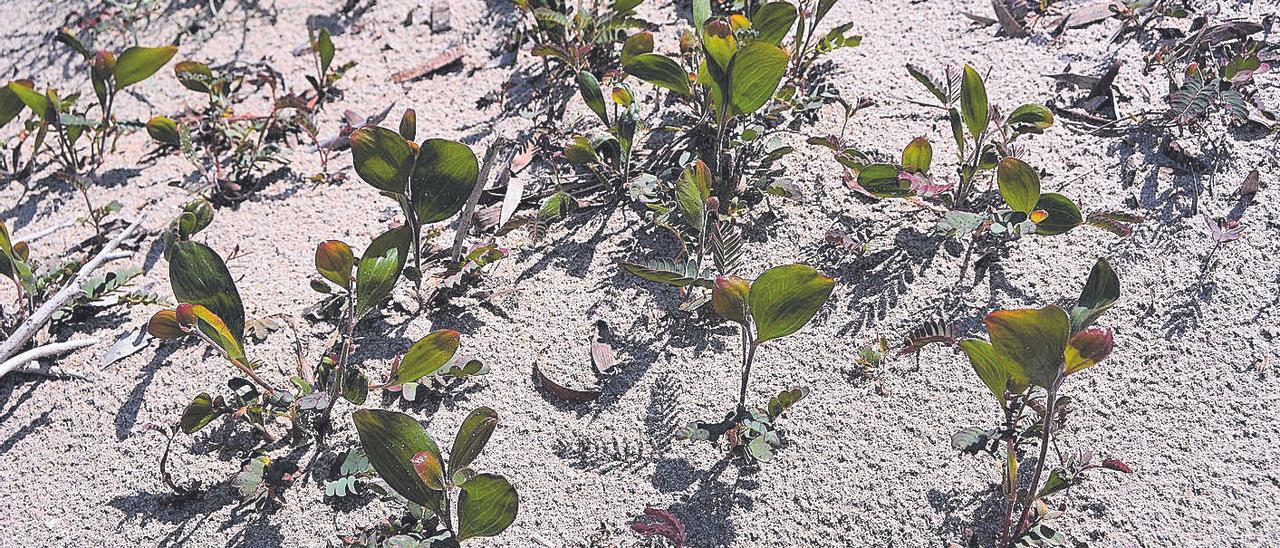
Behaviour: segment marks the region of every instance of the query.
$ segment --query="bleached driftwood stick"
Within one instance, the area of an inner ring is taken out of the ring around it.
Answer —
[[[0,377],[15,371],[55,377],[87,378],[81,374],[62,370],[53,366],[45,367],[28,367],[28,363],[34,365],[35,360],[57,355],[77,349],[89,346],[100,342],[99,338],[78,339],[57,343],[51,343],[28,350],[0,363]]]
[[[0,343],[0,359],[6,364],[51,318],[55,312],[82,293],[82,287],[85,282],[100,265],[110,259],[122,257],[114,251],[127,239],[141,228],[146,218],[143,213],[131,225],[108,242],[94,257],[84,264],[71,281],[32,313],[30,317],[15,329],[8,339]],[[9,371],[0,371],[0,376]]]

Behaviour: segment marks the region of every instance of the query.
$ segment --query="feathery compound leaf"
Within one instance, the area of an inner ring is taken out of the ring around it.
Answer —
[[[942,104],[950,104],[949,98],[943,89],[943,85],[938,82],[934,77],[923,69],[913,64],[907,63],[906,68],[910,75],[923,85]]]
[[[691,285],[697,285],[702,287],[711,288],[714,282],[714,277],[709,270],[700,270],[696,261],[688,260],[655,259],[638,263],[620,263],[623,269],[644,279],[678,287],[685,287]]]
[[[1143,216],[1129,213],[1114,211],[1104,211],[1090,214],[1085,222],[1087,225],[1107,231],[1122,237],[1126,237],[1132,235],[1133,229],[1129,224],[1138,223],[1145,221]]]
[[[1180,89],[1171,94],[1170,99],[1171,110],[1170,115],[1173,120],[1180,124],[1187,124],[1195,121],[1205,115],[1212,104],[1216,85],[1207,84],[1203,77],[1197,73],[1188,76]]]
[[[909,332],[905,338],[904,346],[898,354],[903,355],[917,352],[929,344],[938,343],[949,345],[955,345],[957,338],[954,328],[950,323],[938,320],[930,320]]]

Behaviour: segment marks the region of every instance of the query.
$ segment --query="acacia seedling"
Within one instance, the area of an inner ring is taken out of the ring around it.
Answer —
[[[98,112],[95,120],[90,118],[90,107],[77,106],[82,93],[77,92],[66,95],[51,87],[40,93],[31,80],[18,80],[9,83],[0,95],[0,127],[21,114],[24,106],[32,112],[32,119],[27,124],[27,132],[35,134],[31,156],[33,160],[45,147],[60,167],[58,176],[73,184],[85,201],[88,219],[92,221],[96,235],[102,236],[102,220],[111,211],[93,206],[88,190],[95,181],[108,151],[114,148],[120,124],[112,112],[119,92],[148,79],[168,62],[176,52],[176,46],[126,48],[118,56],[107,50],[91,53],[73,37],[64,33],[62,42],[70,44],[81,54],[87,66]],[[12,168],[17,170],[18,154],[15,147]],[[89,140],[86,147],[80,148],[81,138]],[[30,164],[22,172],[31,173]]]
[[[998,546],[1003,548],[1042,537],[1065,543],[1065,538],[1046,524],[1050,515],[1045,499],[1083,481],[1086,471],[1099,468],[1130,472],[1128,466],[1114,458],[1095,463],[1091,450],[1063,455],[1058,435],[1075,407],[1074,401],[1060,392],[1066,379],[1104,360],[1113,350],[1112,330],[1093,324],[1120,297],[1120,282],[1108,263],[1100,259],[1094,266],[1076,305],[1069,312],[1053,304],[1039,309],[998,310],[985,317],[989,340],[970,338],[959,342],[978,376],[998,403],[1004,420],[997,428],[968,427],[955,435],[951,442],[957,449],[974,454],[985,452],[1003,462],[1002,500],[1003,508]],[[1019,465],[1036,445],[1039,449],[1027,484]],[[1058,456],[1058,466],[1051,468],[1047,465],[1051,447]]]
[[[428,543],[447,541],[461,543],[473,538],[492,537],[500,534],[513,523],[518,513],[519,499],[516,488],[505,478],[496,474],[476,472],[471,466],[483,450],[499,422],[497,413],[490,408],[480,407],[471,412],[460,426],[446,461],[437,444],[418,422],[408,415],[394,411],[363,409],[355,412],[353,417],[363,450],[373,468],[395,493],[404,499],[410,512],[414,517],[409,531],[401,531],[409,540]]]
[[[359,177],[399,205],[411,233],[410,244],[414,264],[406,275],[421,287],[423,262],[427,259],[423,249],[423,229],[428,225],[450,219],[462,210],[478,181],[480,164],[468,145],[444,139],[428,139],[419,144],[412,142],[416,135],[416,120],[411,111],[407,111],[401,122],[399,132],[377,126],[365,126],[355,131],[349,138],[355,171]]]
[[[713,423],[693,422],[679,436],[693,440],[716,440],[722,436],[728,437],[730,447],[750,460],[767,461],[772,460],[774,449],[782,445],[776,422],[786,409],[804,397],[809,391],[803,387],[783,391],[769,401],[765,408],[747,408],[747,394],[751,371],[757,350],[766,342],[793,334],[807,324],[826,302],[834,288],[834,281],[806,265],[795,264],[770,268],[752,282],[736,277],[721,277],[716,280],[712,295],[712,306],[721,317],[739,324],[741,337],[742,367],[738,406],[721,421]]]

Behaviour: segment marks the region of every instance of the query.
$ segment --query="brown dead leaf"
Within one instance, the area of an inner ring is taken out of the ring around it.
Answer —
[[[398,83],[403,83],[428,75],[460,61],[463,57],[465,53],[465,49],[461,46],[455,46],[444,51],[422,64],[410,69],[395,73],[392,77],[393,82]]]

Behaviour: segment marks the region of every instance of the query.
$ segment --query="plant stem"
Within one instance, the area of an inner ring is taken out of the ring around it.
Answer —
[[[339,361],[335,364],[333,373],[331,377],[332,381],[329,392],[329,398],[323,415],[328,418],[336,401],[343,382],[351,348],[354,343],[354,328],[358,319],[355,313],[355,300],[352,288],[348,287],[347,309],[344,316],[347,321],[341,348]]]
[[[1045,464],[1052,434],[1053,418],[1056,406],[1057,387],[1055,386],[1047,391],[1045,413],[1043,420],[1042,433],[1040,443],[1039,456],[1033,473],[1027,500],[1018,522],[1014,527],[1015,531],[1020,533],[1032,510],[1039,490],[1039,483]]]
[[[738,411],[741,415],[746,412],[745,400],[746,402],[747,389],[751,368],[758,343],[752,339],[749,331],[747,327],[743,325],[742,334],[744,351],[743,368],[741,380],[739,401],[738,406]]]

